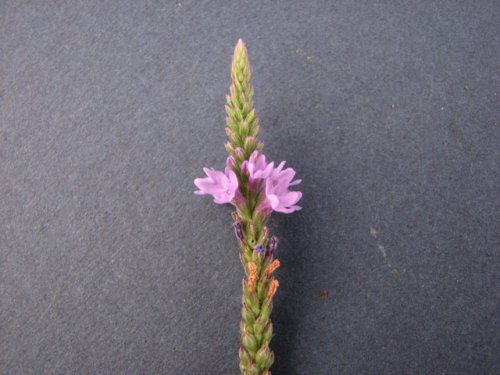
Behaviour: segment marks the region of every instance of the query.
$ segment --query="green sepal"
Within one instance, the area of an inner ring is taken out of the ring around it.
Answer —
[[[253,242],[248,244],[253,247],[256,241],[255,240],[255,226],[253,221],[251,220],[249,220],[246,226],[245,237],[247,240],[248,243],[250,239]]]
[[[253,327],[254,335],[259,336],[258,338],[257,336],[257,340],[260,341],[263,332],[265,327],[264,323],[259,319],[257,319],[254,324]]]
[[[252,261],[257,264],[262,264],[262,260],[264,259],[265,255],[265,254],[254,252],[256,251],[253,251],[252,256]],[[257,243],[256,247],[258,245]]]
[[[240,122],[238,130],[238,134],[240,137],[240,139],[246,139],[247,136],[249,136],[249,130],[250,132],[249,123],[245,120],[244,119]]]
[[[246,263],[251,262],[252,258],[252,252],[247,249],[244,253]]]
[[[273,328],[272,323],[270,320],[264,330],[263,335],[263,342],[269,343],[271,341],[273,334]]]
[[[240,366],[247,367],[251,360],[249,353],[245,350],[245,348],[241,346],[239,350]]]
[[[236,210],[239,216],[243,222],[246,222],[250,220],[251,218],[251,213],[248,212],[248,208],[246,207],[236,206]]]
[[[271,300],[267,299],[263,304],[261,308],[260,315],[260,319],[261,317],[264,321],[268,321],[269,320],[273,305]]]
[[[244,373],[244,375],[260,375],[260,373],[259,369],[254,363],[250,363],[247,367]]]
[[[246,323],[244,320],[241,320],[240,323],[240,331],[241,335],[247,333],[251,335],[253,335],[254,334],[252,326],[247,324]]]
[[[256,119],[256,113],[255,109],[252,109],[250,108],[246,117],[246,120],[250,126],[251,130],[252,128],[252,133],[254,133],[256,129],[258,131],[254,134],[250,134],[256,136],[257,136],[258,132],[259,129],[257,129],[255,128],[259,125],[254,123]]]
[[[263,301],[266,297],[268,292],[269,282],[266,278],[261,278],[263,279],[259,280],[256,290],[256,294],[258,295],[259,300]]]
[[[242,344],[245,348],[250,354],[255,353],[258,348],[258,343],[254,336],[246,332],[243,332],[242,335],[241,340]]]
[[[267,323],[260,318],[258,318],[253,325],[253,334],[254,334],[256,339],[258,342],[262,342],[263,334],[266,324]]]
[[[245,280],[243,283],[243,295],[242,299],[244,304],[246,308],[251,310],[256,316],[259,315],[260,311],[260,304],[258,299],[255,293],[251,294],[248,291],[247,286]]]
[[[244,114],[242,111],[242,106],[237,96],[233,95],[229,97],[229,105],[232,109],[232,118],[237,121],[238,126],[239,122],[244,119]]]
[[[253,325],[255,321],[256,316],[255,315],[249,308],[244,305],[241,312],[243,320],[248,324],[249,324]]]
[[[257,353],[255,357],[255,362],[260,369],[262,370],[266,370],[270,368],[274,361],[274,355],[271,351],[267,345],[266,345],[260,349]]]
[[[226,142],[228,143],[225,143],[225,147],[227,152],[232,155],[236,152],[235,151],[234,148],[230,142]]]
[[[245,155],[246,155],[250,156],[254,150],[255,150],[257,145],[256,138],[253,136],[248,136],[244,139],[243,146],[244,144],[243,150],[245,151]]]
[[[255,315],[257,315],[261,312],[260,308],[259,304],[260,305],[258,298],[254,295],[250,295],[250,298],[246,300],[250,302],[249,305],[250,308]]]

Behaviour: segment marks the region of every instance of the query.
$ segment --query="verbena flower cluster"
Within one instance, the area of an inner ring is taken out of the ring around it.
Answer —
[[[248,160],[243,161],[242,166],[242,173],[248,177],[248,189],[252,194],[258,197],[257,211],[268,215],[271,211],[286,213],[290,213],[302,209],[297,204],[303,195],[300,191],[290,191],[289,187],[299,184],[301,180],[293,180],[296,173],[293,168],[288,168],[284,169],[285,161],[282,161],[276,168],[273,162],[267,163],[266,158],[264,154],[256,150],[250,156]],[[225,172],[217,171],[211,168],[202,168],[208,177],[195,179],[194,182],[198,189],[194,193],[200,195],[208,194],[213,196],[215,203],[220,204],[230,203],[236,206],[239,204],[244,204],[244,198],[238,188],[239,186],[238,178],[232,167],[235,163],[233,156],[228,156],[226,163]]]
[[[202,195],[207,194],[212,196],[215,203],[220,204],[231,203],[235,208],[232,217],[234,230],[240,250],[239,254],[244,270],[244,276],[242,284],[242,302],[240,330],[241,342],[239,353],[241,375],[271,375],[270,368],[274,361],[274,354],[269,347],[273,334],[273,326],[270,318],[273,307],[273,298],[279,286],[279,282],[273,273],[280,267],[280,261],[275,257],[279,238],[271,234],[266,224],[272,212],[290,213],[302,209],[297,204],[302,196],[302,192],[290,190],[292,186],[299,184],[302,180],[294,180],[295,172],[293,168],[285,168],[284,160],[276,166],[274,162],[267,162],[266,157],[262,152],[264,145],[257,140],[260,127],[252,99],[251,71],[246,47],[240,38],[235,48],[231,68],[231,84],[226,107],[226,133],[229,139],[225,146],[229,154],[224,171],[218,171],[211,168],[203,168],[207,177],[194,179],[197,189],[194,194]]]

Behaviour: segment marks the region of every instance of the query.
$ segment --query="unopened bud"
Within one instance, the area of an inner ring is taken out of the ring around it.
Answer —
[[[239,125],[239,132],[240,136],[244,137],[248,135],[249,135],[249,124],[246,120],[242,120]]]
[[[268,321],[272,312],[273,304],[271,299],[266,299],[262,305],[261,307],[260,314],[260,318],[264,321]]]
[[[253,363],[250,363],[247,367],[245,372],[243,373],[246,375],[260,375],[260,371],[257,366]]]
[[[260,317],[253,323],[254,333],[258,334],[262,334],[266,326],[266,321],[265,321]]]
[[[244,145],[245,150],[251,150],[253,151],[256,147],[256,138],[253,136],[249,136],[245,138]]]
[[[244,332],[242,335],[241,340],[242,344],[247,351],[251,352],[255,352],[258,347],[258,344],[256,340],[253,336],[248,333]]]
[[[225,148],[228,153],[231,154],[235,151],[232,145],[230,145],[232,144],[228,142],[226,143],[225,144]]]
[[[241,312],[243,320],[247,323],[252,324],[255,322],[255,315],[247,306],[243,306]]]
[[[240,363],[244,366],[247,367],[251,360],[249,354],[245,349],[244,347],[240,347],[239,352]]]
[[[244,154],[243,156],[243,151],[241,147],[237,147],[234,151],[237,156],[241,158],[243,158]]]
[[[250,135],[255,136],[257,136],[259,134],[260,130],[260,126],[257,122],[252,128]]]
[[[228,156],[226,160],[226,165],[227,167],[232,169],[235,164],[234,158],[232,156]]]
[[[265,346],[258,351],[255,357],[255,361],[258,366],[263,369],[267,369],[270,368],[274,361],[274,356],[268,346]]]
[[[271,338],[272,340],[273,332],[273,328],[272,323],[270,320],[269,322],[265,328],[263,334],[263,340],[266,342],[270,342]]]
[[[225,128],[226,135],[227,135],[229,139],[233,140],[235,136],[235,132],[228,127]]]
[[[242,164],[241,169],[243,174],[248,174],[248,162],[246,159]]]

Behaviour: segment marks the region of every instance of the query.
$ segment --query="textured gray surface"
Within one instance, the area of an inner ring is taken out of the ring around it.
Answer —
[[[281,237],[279,278],[281,285],[275,305],[274,375],[387,374],[498,374],[499,333],[498,284],[498,172],[499,114],[500,8],[497,1],[436,1],[357,3],[350,1],[265,1],[251,2],[194,1],[164,2],[152,1],[1,1],[0,12],[0,374],[236,374],[241,271],[229,218],[230,207],[214,206],[209,198],[193,196],[193,179],[202,175],[201,166],[222,167],[225,160],[223,103],[229,84],[229,66],[232,49],[239,36],[247,42],[254,71],[255,100],[269,156],[276,160],[286,159],[303,180],[303,212],[289,216],[275,215],[272,228]]]

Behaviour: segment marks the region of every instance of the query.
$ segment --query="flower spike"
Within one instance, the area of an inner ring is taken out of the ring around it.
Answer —
[[[208,168],[203,169],[207,177],[194,179],[197,189],[194,194],[203,195],[211,195],[217,204],[231,203],[236,209],[232,214],[233,228],[240,250],[239,255],[246,275],[242,282],[243,289],[240,330],[241,344],[239,351],[241,375],[271,375],[270,369],[274,361],[274,354],[269,347],[273,333],[273,328],[270,318],[273,306],[272,300],[280,283],[272,276],[275,270],[280,267],[280,261],[275,258],[279,238],[270,235],[267,224],[272,212],[289,213],[302,209],[297,204],[302,196],[302,192],[290,190],[292,186],[299,184],[301,180],[294,180],[296,171],[291,168],[284,168],[285,162],[281,162],[277,167],[274,162],[268,162],[263,152],[264,144],[258,140],[260,129],[259,121],[253,105],[253,96],[254,92],[251,82],[252,75],[246,46],[240,38],[235,47],[231,64],[231,83],[225,106],[226,116],[226,133],[228,141],[225,145],[228,155],[224,172]]]

